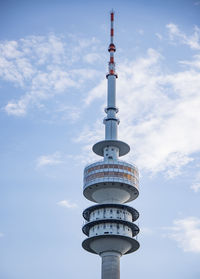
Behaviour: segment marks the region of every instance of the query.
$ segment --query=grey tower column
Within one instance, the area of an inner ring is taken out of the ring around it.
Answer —
[[[121,254],[116,252],[105,252],[101,254],[102,260],[102,274],[101,279],[120,279],[120,258]]]

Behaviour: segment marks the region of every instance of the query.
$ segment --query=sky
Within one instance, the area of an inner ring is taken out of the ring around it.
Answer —
[[[85,237],[81,230],[83,222],[82,211],[93,204],[82,195],[83,168],[88,164],[102,159],[91,151],[93,144],[104,138],[104,126],[102,121],[105,116],[104,109],[106,105],[106,76],[109,57],[108,49],[110,24],[109,13],[112,7],[115,11],[115,42],[117,50],[115,56],[117,74],[117,104],[120,118],[119,139],[128,143],[132,151],[121,159],[138,166],[140,173],[140,194],[137,200],[128,204],[140,211],[139,222],[140,231],[138,238],[140,249],[134,253],[121,257],[121,279],[129,278],[178,279],[196,279],[200,277],[199,259],[200,255],[200,157],[200,0],[177,0],[160,1],[156,0],[112,1],[22,0],[0,0],[0,7],[0,158],[0,279],[50,279],[79,278],[86,279],[100,278],[101,266],[100,257],[89,253],[82,249],[81,244]]]

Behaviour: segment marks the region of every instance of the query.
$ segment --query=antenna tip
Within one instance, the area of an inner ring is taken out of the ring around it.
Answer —
[[[113,8],[110,12],[111,20],[112,21],[114,21],[114,12]]]
[[[114,14],[115,13],[113,8],[112,10],[111,8],[110,14]]]

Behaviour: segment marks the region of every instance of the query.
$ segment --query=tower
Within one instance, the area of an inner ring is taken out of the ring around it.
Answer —
[[[120,279],[120,257],[125,254],[131,253],[135,251],[139,248],[139,244],[135,237],[139,232],[139,227],[133,223],[138,219],[139,215],[137,210],[124,204],[137,198],[139,193],[138,188],[139,180],[138,169],[133,165],[124,161],[119,160],[119,157],[126,155],[130,150],[129,144],[119,140],[117,135],[119,120],[116,116],[118,109],[116,106],[116,82],[117,76],[115,69],[114,54],[116,50],[113,40],[114,36],[114,13],[112,10],[110,14],[111,23],[110,44],[108,50],[110,54],[109,69],[107,76],[107,106],[105,109],[106,116],[104,120],[105,128],[105,140],[95,143],[92,151],[104,159],[89,165],[84,170],[84,182],[83,193],[86,198],[96,204],[84,210],[83,215],[85,223],[82,229],[87,238],[83,241],[82,245],[84,249],[92,253],[97,254],[102,258],[102,279]]]

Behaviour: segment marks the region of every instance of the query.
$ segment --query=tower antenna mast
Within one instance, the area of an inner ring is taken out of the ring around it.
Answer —
[[[116,116],[118,109],[116,106],[116,81],[117,75],[115,71],[115,67],[114,54],[116,50],[114,43],[114,12],[113,9],[110,13],[111,28],[110,33],[110,43],[108,49],[110,56],[107,78],[107,107],[105,108],[106,116],[104,120],[105,128],[105,139],[93,145],[93,152],[103,157],[103,161],[96,162],[85,167],[84,172],[84,180],[83,193],[86,198],[97,204],[91,206],[84,210],[83,215],[85,223],[82,229],[87,238],[82,243],[83,248],[89,252],[99,255],[102,259],[102,279],[120,279],[120,258],[122,255],[134,252],[139,248],[139,243],[135,237],[139,232],[139,227],[133,223],[138,219],[139,215],[137,210],[124,204],[137,198],[139,194],[139,176],[137,167],[135,165],[119,160],[119,157],[126,155],[130,150],[129,145],[122,141],[118,140],[118,130],[119,120]]]

